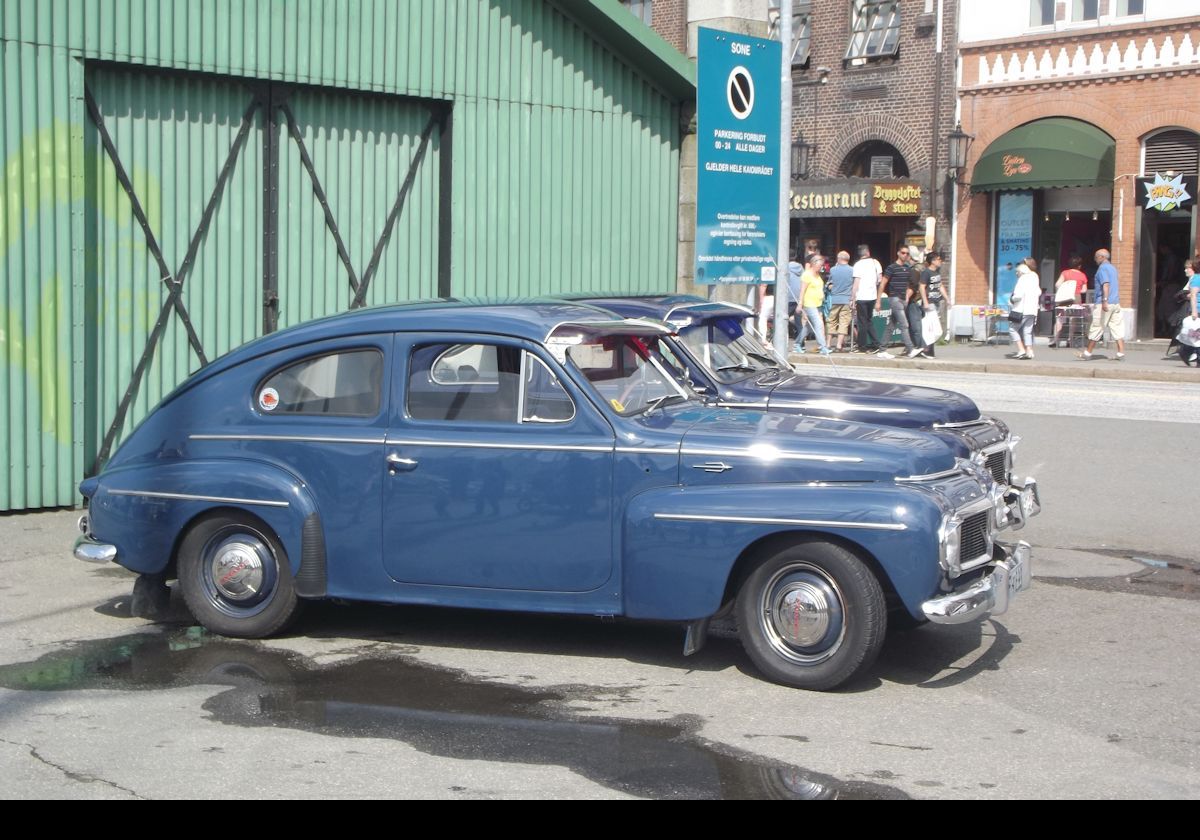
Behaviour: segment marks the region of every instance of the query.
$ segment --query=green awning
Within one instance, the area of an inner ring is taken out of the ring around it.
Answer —
[[[1111,186],[1114,180],[1115,140],[1091,124],[1076,119],[1053,117],[1035,121],[1011,130],[990,144],[976,164],[971,179],[971,189],[976,192],[990,191],[1042,189],[1046,188]]]

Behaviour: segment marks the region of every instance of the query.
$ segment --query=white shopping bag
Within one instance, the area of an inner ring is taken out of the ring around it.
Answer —
[[[1195,347],[1200,347],[1200,318],[1193,318],[1189,316],[1182,321],[1181,328],[1176,340],[1185,345]]]
[[[922,337],[925,345],[934,345],[942,335],[942,326],[936,309],[930,309],[924,316],[922,320]]]

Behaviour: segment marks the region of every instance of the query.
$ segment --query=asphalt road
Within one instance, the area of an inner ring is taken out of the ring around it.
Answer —
[[[682,633],[665,625],[413,608],[317,605],[288,637],[259,644],[215,639],[194,628],[177,598],[167,619],[157,623],[129,617],[130,574],[83,565],[69,558],[75,513],[0,515],[0,774],[5,798],[331,797],[528,798],[702,797],[723,798],[1200,798],[1200,716],[1194,690],[1200,683],[1200,602],[1197,598],[1194,485],[1186,482],[1200,435],[1198,396],[1167,387],[990,376],[961,377],[957,385],[1022,434],[1018,465],[1039,477],[1047,510],[1022,534],[1035,545],[1035,581],[1006,614],[983,624],[894,632],[869,677],[840,692],[813,695],[761,681],[734,639],[716,638],[695,657],[681,657]],[[913,381],[952,385],[947,376],[920,373]]]

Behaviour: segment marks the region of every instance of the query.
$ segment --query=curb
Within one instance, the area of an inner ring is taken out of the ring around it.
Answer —
[[[906,359],[880,360],[870,355],[858,357],[839,354],[834,363],[840,367],[856,367],[912,369],[947,372],[986,373],[1048,377],[1200,384],[1200,375],[1191,369],[1169,370],[1149,370],[1120,366],[1115,362],[1105,365],[1106,360],[1101,359],[1073,364],[1026,363],[1002,361],[991,362],[949,361],[923,358],[911,361]],[[828,365],[823,356],[789,354],[788,361],[794,366]]]

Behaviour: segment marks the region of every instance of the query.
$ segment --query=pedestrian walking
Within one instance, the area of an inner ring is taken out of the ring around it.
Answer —
[[[925,266],[920,275],[919,288],[921,317],[922,341],[925,355],[931,357],[936,355],[937,338],[931,343],[924,342],[923,325],[924,313],[931,311],[937,312],[939,325],[939,337],[946,324],[947,305],[943,291],[941,272],[942,258],[939,253],[931,251],[925,256]]]
[[[1196,273],[1200,265],[1200,260],[1193,260],[1186,263],[1184,269],[1187,280],[1186,290],[1188,294],[1189,317],[1184,319],[1181,325],[1179,336],[1179,357],[1186,365],[1200,367],[1200,341],[1191,343],[1191,336],[1200,330],[1200,274]]]
[[[807,331],[811,329],[818,344],[820,355],[830,355],[832,351],[827,346],[821,308],[825,297],[824,282],[820,272],[825,260],[820,254],[813,254],[808,257],[807,265],[801,277],[800,306],[796,314],[800,321],[800,330],[795,348],[796,353],[804,353],[803,345]]]
[[[877,260],[871,257],[869,247],[865,244],[857,246],[857,258],[852,270],[853,274],[852,297],[855,303],[855,311],[857,323],[858,347],[859,351],[869,353],[874,352],[884,359],[894,358],[883,346],[880,337],[876,335],[873,323],[874,314],[880,307],[878,284],[882,273],[882,268]]]
[[[852,319],[852,293],[854,282],[854,272],[849,264],[850,254],[844,250],[838,252],[836,265],[830,270],[830,293],[829,297],[830,309],[828,321],[830,336],[836,338],[835,352],[841,352],[845,349],[844,343],[849,333]]]
[[[920,354],[921,350],[915,346],[911,335],[907,310],[912,294],[913,271],[908,261],[909,251],[908,246],[901,246],[897,252],[897,259],[884,270],[880,288],[881,305],[885,295],[895,324],[900,330],[907,357],[914,358]]]
[[[1040,303],[1042,291],[1036,270],[1037,262],[1032,257],[1024,260],[1016,266],[1017,281],[1010,298],[1010,332],[1018,350],[1014,358],[1020,360],[1032,360],[1034,356],[1033,332]]]
[[[1089,332],[1087,348],[1076,357],[1085,360],[1089,360],[1097,342],[1101,340],[1106,328],[1117,344],[1116,360],[1124,360],[1124,321],[1119,299],[1118,274],[1111,262],[1111,253],[1106,249],[1100,249],[1095,252],[1094,258],[1097,264],[1091,326]]]
[[[1068,316],[1068,311],[1082,303],[1087,287],[1087,276],[1082,270],[1083,257],[1074,254],[1069,260],[1068,267],[1061,272],[1055,283],[1055,331],[1049,347],[1059,347],[1061,331]]]

